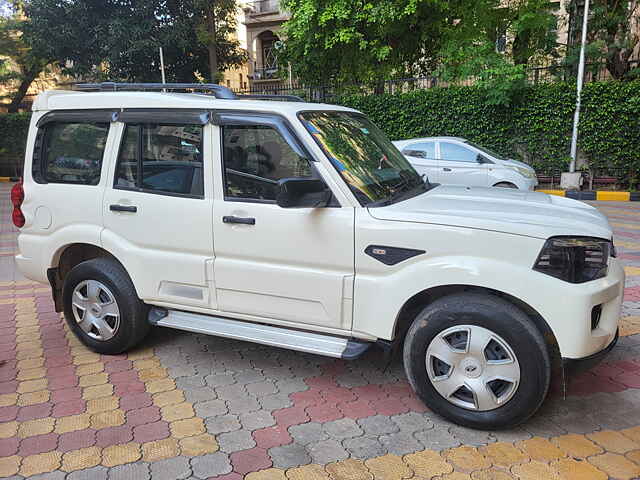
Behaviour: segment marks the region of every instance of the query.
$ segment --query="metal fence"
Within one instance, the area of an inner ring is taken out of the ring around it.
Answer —
[[[249,89],[238,90],[237,93],[296,95],[310,102],[329,102],[340,95],[349,94],[393,94],[437,87],[460,86],[473,86],[477,79],[471,78],[459,81],[445,81],[434,75],[420,77],[404,78],[382,81],[375,85],[369,84],[319,85],[307,85],[282,79],[273,78],[268,82],[254,82]],[[569,82],[575,81],[577,74],[577,68],[570,65],[548,65],[528,68],[526,76],[529,84],[551,83],[565,81]],[[597,81],[614,80],[604,64],[587,64],[585,68],[585,83]],[[631,61],[632,68],[640,68],[640,60]]]

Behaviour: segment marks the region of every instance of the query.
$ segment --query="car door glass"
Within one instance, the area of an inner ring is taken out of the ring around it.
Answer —
[[[409,145],[403,149],[402,153],[405,155],[417,158],[421,158],[427,160],[431,160],[435,159],[435,142],[423,142]]]
[[[284,178],[312,177],[312,172],[308,160],[297,153],[274,127],[264,125],[226,125],[222,127],[223,143],[224,180],[225,197],[238,199],[275,201],[278,181]]]
[[[45,127],[43,147],[43,162],[34,162],[34,179],[39,183],[66,183],[92,185],[97,185],[100,180],[102,161],[109,129],[109,123],[50,123]]]
[[[465,147],[458,144],[447,142],[440,142],[440,154],[441,160],[446,161],[473,163],[477,163],[478,154],[475,152]]]
[[[143,125],[127,125],[119,153],[114,187],[119,188],[134,188],[149,192],[203,197],[203,171],[202,141],[203,129],[201,125],[183,125],[145,124]]]

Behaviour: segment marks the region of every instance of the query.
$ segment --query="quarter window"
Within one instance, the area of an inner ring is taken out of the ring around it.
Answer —
[[[135,189],[153,193],[175,194],[200,197],[204,196],[203,187],[203,167],[202,144],[203,128],[199,125],[130,124],[126,126],[120,149],[114,184],[114,188]]]
[[[442,160],[449,161],[473,163],[477,162],[478,154],[471,150],[458,144],[446,142],[440,142],[440,155]]]
[[[33,177],[37,183],[62,183],[92,185],[97,185],[100,181],[102,162],[109,129],[109,123],[61,123],[52,122],[42,128],[43,139],[41,151],[41,157],[34,158],[33,167]]]
[[[275,201],[278,181],[284,178],[312,177],[312,173],[308,160],[296,153],[278,131],[272,127],[265,125],[226,125],[222,127],[225,192],[225,196],[230,198]]]

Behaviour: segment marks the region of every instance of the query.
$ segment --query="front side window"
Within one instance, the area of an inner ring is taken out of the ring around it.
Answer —
[[[120,149],[114,184],[115,188],[136,189],[149,192],[203,197],[203,167],[202,144],[203,128],[199,125],[184,125],[130,124],[126,126]]]
[[[278,181],[284,178],[291,178],[312,177],[312,172],[308,160],[297,153],[276,129],[267,125],[226,125],[222,127],[225,197],[239,199],[275,201]]]
[[[419,158],[432,160],[435,159],[435,142],[423,142],[409,145],[403,150],[403,154],[414,157]]]
[[[475,152],[465,147],[458,144],[447,142],[440,142],[440,154],[441,160],[448,161],[475,163],[477,162],[478,154]]]
[[[300,119],[363,206],[378,206],[390,204],[416,195],[425,191],[427,187],[421,177],[406,159],[377,127],[363,115],[349,112],[332,111],[301,112]]]
[[[102,161],[109,129],[109,123],[64,123],[53,122],[43,126],[43,140],[40,159],[34,159],[33,170],[34,179],[39,183],[63,183],[93,185],[97,185],[100,180]]]

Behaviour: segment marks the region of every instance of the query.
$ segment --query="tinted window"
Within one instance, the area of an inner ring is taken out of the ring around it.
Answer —
[[[462,146],[461,145],[447,142],[440,142],[440,155],[442,160],[462,162],[477,162],[478,154],[473,151]]]
[[[435,142],[423,142],[409,145],[403,150],[403,154],[414,157],[418,158],[429,159],[435,159]]]
[[[199,196],[203,196],[202,126],[192,125],[127,125],[120,149],[115,180],[115,187],[140,189],[144,191]]]
[[[45,127],[43,132],[42,157],[39,161],[35,160],[33,167],[34,178],[37,182],[66,183],[93,185],[99,184],[103,156],[109,128],[109,123],[50,123]]]
[[[223,127],[223,156],[225,172],[225,196],[230,197],[263,200],[275,200],[277,181],[284,178],[312,177],[311,169],[307,159],[297,154],[277,130],[269,126],[259,125],[246,125],[238,126],[230,125]]]

